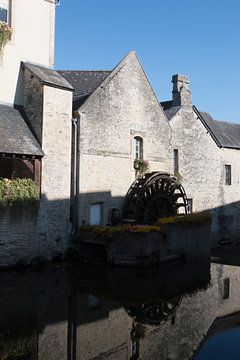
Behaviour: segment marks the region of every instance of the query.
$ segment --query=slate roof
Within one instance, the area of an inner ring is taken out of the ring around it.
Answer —
[[[21,155],[42,156],[44,155],[40,145],[32,133],[30,129],[20,113],[20,111],[10,106],[0,104],[0,153]]]
[[[169,109],[173,107],[172,106],[173,101],[171,100],[169,101],[164,101],[160,103],[163,108],[164,111]]]
[[[45,67],[37,65],[31,63],[23,62],[23,66],[27,68],[30,71],[44,84],[45,84],[56,87],[73,91],[74,89],[70,83],[55,70]]]
[[[170,120],[177,114],[177,113],[181,108],[181,106],[176,106],[165,110],[164,111],[169,121]]]
[[[92,94],[110,74],[112,71],[108,71],[100,70],[92,71],[64,70],[59,70],[58,73],[69,83],[70,83],[75,90],[73,96],[73,111],[80,107],[90,94]]]
[[[195,106],[194,109],[197,114],[204,125],[209,131],[214,139],[220,147],[229,148],[240,149],[240,124],[223,121],[219,121],[212,118],[211,115],[206,112],[202,112],[197,110]]]

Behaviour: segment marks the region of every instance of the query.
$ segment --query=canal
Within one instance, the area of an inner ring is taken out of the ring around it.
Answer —
[[[56,264],[41,270],[24,270],[20,272],[4,272],[0,274],[0,360],[82,360],[105,359],[109,360],[142,359],[181,360],[240,359],[240,268],[237,262],[216,258],[211,262],[177,263],[147,270],[131,270],[92,266],[73,267],[69,264]]]

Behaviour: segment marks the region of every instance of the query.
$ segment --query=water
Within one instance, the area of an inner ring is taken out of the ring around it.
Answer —
[[[7,272],[0,274],[0,360],[37,360],[82,360],[105,359],[109,360],[142,359],[181,360],[240,359],[240,274],[240,268],[236,265],[227,265],[227,261],[222,261],[226,264],[201,262],[190,264],[178,263],[146,271],[142,270],[137,271],[85,266],[77,269],[70,266],[56,266],[40,271],[25,271],[21,273]]]

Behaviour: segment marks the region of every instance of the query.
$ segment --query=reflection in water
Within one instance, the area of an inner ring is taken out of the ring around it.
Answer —
[[[135,321],[143,324],[152,325],[160,325],[174,317],[177,310],[181,302],[182,297],[179,296],[174,298],[166,300],[166,299],[162,300],[157,303],[132,305],[133,306],[125,306],[125,309],[128,315],[132,317]]]
[[[189,360],[195,358],[200,359],[221,358],[214,347],[214,354],[209,353],[213,347],[207,345],[216,338],[234,328],[239,329],[240,321],[240,267],[220,264],[211,264],[211,282],[209,263],[166,265],[157,270],[142,271],[138,270],[131,271],[113,270],[106,268],[53,268],[38,272],[27,271],[20,274],[12,273],[0,273],[0,360],[79,360],[108,359],[113,360],[138,359]]]

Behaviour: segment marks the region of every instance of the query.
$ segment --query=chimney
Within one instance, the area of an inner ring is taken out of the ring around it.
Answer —
[[[172,92],[173,106],[181,106],[187,108],[192,108],[191,92],[189,89],[189,79],[188,77],[184,75],[177,74],[172,76],[173,90]]]

